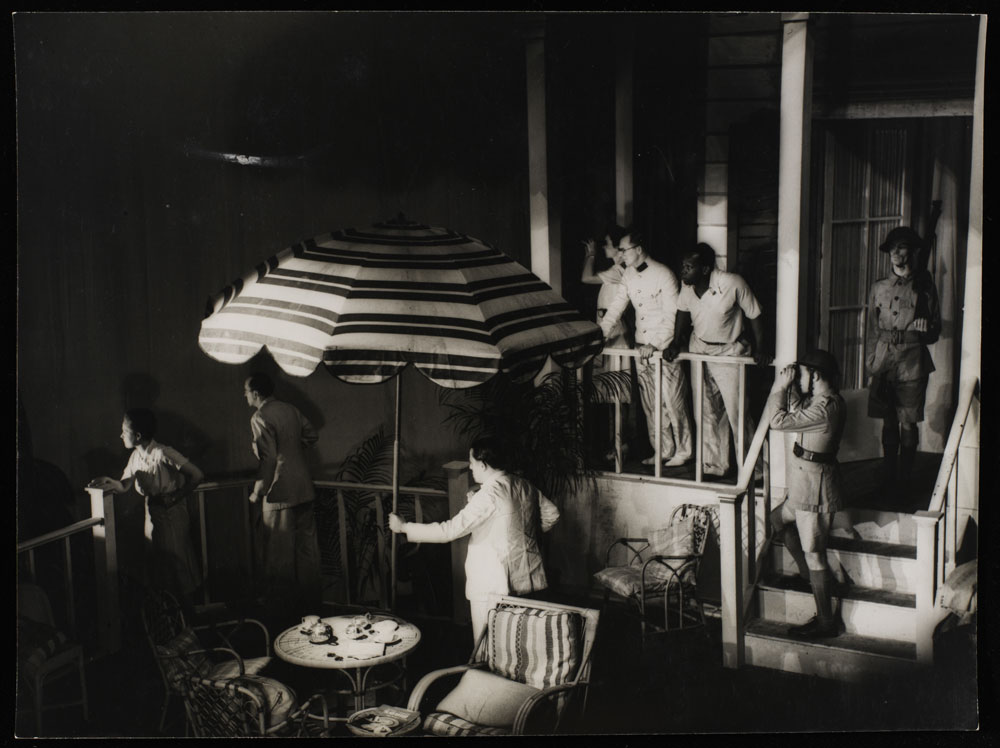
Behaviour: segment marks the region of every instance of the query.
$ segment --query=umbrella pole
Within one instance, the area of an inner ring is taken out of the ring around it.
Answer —
[[[400,424],[400,416],[401,404],[400,400],[402,371],[396,377],[394,438],[393,453],[392,513],[397,513],[398,505],[399,481]],[[395,610],[397,581],[396,566],[396,533],[390,533],[391,551],[391,576],[390,599],[390,610]]]

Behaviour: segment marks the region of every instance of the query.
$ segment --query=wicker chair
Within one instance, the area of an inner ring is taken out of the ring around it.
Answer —
[[[182,696],[180,681],[192,675],[213,679],[223,679],[239,675],[256,674],[271,662],[271,638],[264,624],[256,619],[244,618],[194,626],[189,625],[176,598],[168,592],[150,590],[144,599],[142,617],[144,629],[162,678],[165,690],[158,730],[163,732],[171,698]],[[231,642],[245,630],[256,640],[253,645],[259,653],[257,657],[245,658],[239,654]],[[220,643],[224,646],[212,646]]]
[[[81,706],[84,720],[88,720],[88,704],[83,651],[80,645],[70,640],[56,627],[49,599],[42,588],[33,584],[24,583],[18,585],[17,651],[18,659],[18,675],[32,697],[35,720],[36,735],[42,735],[42,715],[44,710],[77,706]],[[75,674],[79,680],[80,699],[58,703],[45,703],[45,687],[49,682]]]
[[[480,637],[467,664],[433,671],[422,678],[411,693],[407,708],[418,712],[431,687],[461,677],[458,683],[430,712],[422,724],[426,733],[447,736],[501,735],[557,732],[570,714],[582,714],[585,707],[591,664],[591,655],[600,613],[596,610],[508,596],[493,595],[486,629]]]
[[[294,691],[275,679],[249,675],[218,679],[202,677],[195,673],[182,678],[179,689],[183,696],[187,718],[195,737],[330,737],[330,719],[324,695],[316,694],[300,705]]]
[[[640,624],[641,644],[644,648],[649,631],[662,632],[701,626],[705,623],[704,601],[699,589],[703,559],[708,538],[713,531],[718,539],[719,526],[718,509],[713,505],[681,504],[673,510],[668,526],[643,538],[622,537],[614,541],[606,551],[606,567],[595,575],[596,581],[604,587],[605,607],[612,595],[627,601],[637,612]],[[624,550],[624,563],[617,566],[611,563],[617,549]],[[662,604],[662,623],[656,606],[657,602]]]

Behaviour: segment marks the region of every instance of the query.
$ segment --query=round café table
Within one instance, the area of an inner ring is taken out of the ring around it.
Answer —
[[[317,644],[310,642],[308,634],[302,631],[302,624],[290,627],[277,636],[273,643],[274,652],[281,659],[289,663],[310,668],[336,670],[345,676],[350,683],[356,711],[363,709],[370,674],[375,667],[389,663],[397,663],[419,644],[421,633],[415,625],[395,616],[379,613],[371,613],[372,626],[384,621],[393,621],[398,624],[389,641],[377,641],[376,628],[367,629],[363,638],[352,638],[347,635],[347,627],[358,615],[343,615],[321,618],[333,629],[333,637],[330,643]],[[396,678],[379,682],[380,687],[403,677],[405,671],[400,665]]]

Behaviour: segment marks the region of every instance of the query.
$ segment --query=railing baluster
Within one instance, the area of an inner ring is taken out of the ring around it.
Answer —
[[[741,364],[737,364],[738,370],[738,426],[736,438],[738,459],[737,462],[742,465],[745,457],[745,411],[746,379],[746,366]]]
[[[347,604],[351,604],[352,590],[350,579],[347,526],[346,507],[343,489],[337,488],[336,493],[337,500],[338,520],[339,544],[340,548],[341,564]]]
[[[419,524],[423,523],[423,518],[422,503],[421,498],[419,494],[414,495],[414,504],[415,522]]]
[[[198,506],[200,538],[201,567],[202,577],[202,598],[205,605],[210,604],[210,579],[208,559],[207,524],[205,498],[203,489],[196,492]]]
[[[615,398],[614,405],[614,440],[615,462],[615,471],[620,474],[623,470],[622,439],[622,403],[620,398]],[[622,371],[624,359],[620,356],[615,357],[616,365],[616,371]],[[631,370],[630,364],[628,369]]]
[[[663,395],[662,388],[662,357],[657,355],[654,359],[655,393],[654,401],[656,408],[654,421],[655,425],[656,442],[654,446],[654,473],[655,477],[661,477],[662,471],[662,399]]]
[[[383,504],[384,493],[375,493],[375,500],[377,553],[375,568],[377,573],[376,577],[378,584],[378,593],[380,604],[383,608],[388,608],[388,599],[384,576],[384,572],[382,564],[385,557],[386,546],[384,530],[385,526],[385,514]]]
[[[240,509],[244,533],[244,564],[248,571],[248,578],[250,581],[248,593],[252,596],[256,589],[256,568],[254,548],[255,545],[253,527],[251,519],[251,508],[248,497],[242,497],[240,504]],[[207,575],[207,565],[204,573]],[[207,578],[204,583],[207,588]]]
[[[67,610],[68,627],[71,635],[74,640],[77,636],[77,629],[75,607],[75,598],[73,584],[73,567],[71,549],[71,536],[64,537],[64,549],[66,572],[66,591],[68,603]]]
[[[704,369],[704,360],[692,361],[692,369],[694,385],[693,401],[694,417],[696,427],[695,466],[695,481],[699,483],[703,482],[704,421],[703,385]]]
[[[35,558],[34,549],[28,551],[28,572],[31,583],[37,583],[36,565]]]

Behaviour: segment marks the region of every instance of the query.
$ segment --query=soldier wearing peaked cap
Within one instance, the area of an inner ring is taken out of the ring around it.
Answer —
[[[878,251],[890,253],[891,273],[871,286],[868,299],[866,350],[866,366],[870,375],[868,416],[883,419],[882,440],[884,457],[882,476],[883,490],[898,491],[905,497],[905,483],[912,470],[918,443],[917,424],[924,419],[924,406],[929,375],[935,368],[926,345],[935,343],[942,329],[938,296],[929,272],[917,262],[919,252],[925,244],[911,227],[900,226],[889,232]],[[897,454],[900,471],[897,477]]]
[[[836,359],[827,351],[815,349],[780,371],[772,388],[768,403],[772,430],[796,433],[793,447],[786,453],[786,473],[787,495],[785,501],[771,512],[770,520],[776,534],[783,533],[785,545],[793,556],[801,576],[810,583],[816,604],[817,615],[804,625],[791,627],[790,634],[799,638],[813,639],[835,636],[839,633],[839,624],[832,610],[832,575],[827,565],[826,546],[835,513],[840,509],[842,496],[841,472],[836,458],[846,419],[846,405],[839,391],[839,369]]]

